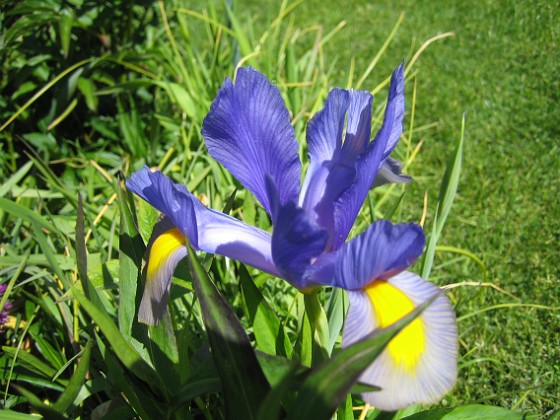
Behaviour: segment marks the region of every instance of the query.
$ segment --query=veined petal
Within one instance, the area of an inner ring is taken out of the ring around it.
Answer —
[[[210,111],[204,120],[202,130],[209,153],[235,176],[242,184],[254,194],[266,210],[270,213],[269,199],[266,194],[265,177],[270,175],[279,189],[281,204],[297,198],[300,182],[301,165],[298,155],[298,146],[288,112],[278,89],[269,82],[264,75],[251,68],[240,68],[237,73],[236,84],[227,78],[212,104]]]
[[[348,109],[348,114],[345,137],[341,152],[340,161],[354,164],[357,156],[363,152],[370,141],[371,131],[372,106],[373,96],[367,91],[352,91],[350,105]]]
[[[185,246],[185,239],[183,235],[177,228],[170,226],[169,219],[164,219],[154,226],[154,231],[147,250],[147,263],[144,270],[145,283],[143,295],[138,314],[138,320],[149,325],[155,325],[160,322],[166,312],[172,276],[179,261],[187,255],[187,249]]]
[[[404,63],[393,72],[384,120],[382,125],[373,142],[369,143],[366,149],[358,158],[356,164],[356,175],[355,182],[344,191],[334,204],[335,235],[333,245],[334,250],[344,243],[352,226],[381,166],[396,145],[402,132],[402,122],[404,114]]]
[[[355,168],[351,165],[326,163],[321,168],[314,168],[310,165],[308,173],[312,172],[310,179],[310,187],[303,203],[303,208],[308,218],[327,232],[329,237],[326,250],[331,250],[334,238],[336,222],[333,205],[342,192],[355,181],[356,173]]]
[[[348,187],[355,182],[356,174],[356,158],[362,153],[369,141],[371,122],[371,108],[372,96],[367,92],[358,92],[335,89],[329,93],[323,109],[315,115],[309,123],[307,133],[310,162],[302,188],[300,196],[300,204],[305,210],[309,218],[326,230],[332,239],[335,227],[333,207],[334,203]]]
[[[195,208],[198,225],[198,234],[199,249],[206,252],[222,255],[245,263],[275,276],[281,276],[273,261],[271,246],[271,237],[270,233],[244,223],[232,217],[205,207],[200,202]]]
[[[394,411],[416,403],[435,403],[454,386],[457,374],[457,364],[458,344],[456,319],[451,305],[445,295],[440,295],[421,315],[398,334],[388,345],[382,353],[361,375],[360,381],[367,384],[379,386],[382,390],[363,394],[364,400],[374,406],[383,410]],[[408,313],[414,308],[439,292],[437,287],[410,272],[403,272],[387,280],[376,280],[362,290],[348,292],[350,303],[343,334],[343,348],[361,339],[377,328],[388,326]]]
[[[329,281],[331,285],[349,290],[358,290],[363,288],[374,280],[389,278],[404,270],[414,262],[422,253],[426,241],[421,227],[412,223],[408,224],[400,223],[395,225],[386,220],[377,220],[363,233],[342,246],[336,253],[337,260],[334,272],[335,277]]]
[[[404,62],[393,71],[386,109],[382,126],[375,137],[374,142],[384,144],[382,161],[389,155],[396,145],[402,133],[402,122],[405,110],[404,87]]]
[[[133,174],[127,182],[127,188],[145,200],[169,218],[172,227],[177,227],[183,236],[187,236],[194,249],[210,253],[215,253],[235,259],[277,276],[279,273],[273,262],[271,250],[271,235],[263,230],[250,226],[234,218],[206,207],[182,185],[173,183],[173,181],[158,171],[153,172],[147,167]]]
[[[333,89],[329,93],[325,102],[323,109],[313,116],[309,122],[307,128],[307,138],[309,158],[310,162],[318,164],[320,166],[323,162],[332,160],[335,154],[341,150],[344,130],[345,119],[350,103],[351,92],[343,89]]]

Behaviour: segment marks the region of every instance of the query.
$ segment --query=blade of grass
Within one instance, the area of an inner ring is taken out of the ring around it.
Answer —
[[[67,418],[53,407],[49,406],[44,403],[33,393],[19,386],[14,385],[14,387],[20,394],[26,398],[31,406],[40,414],[46,419],[59,420],[67,420]]]
[[[15,202],[2,197],[0,197],[0,209],[5,211],[11,214],[16,217],[23,219],[27,221],[32,221],[39,225],[42,228],[50,232],[54,233],[58,232],[57,228],[34,211],[26,207]]]
[[[463,150],[465,127],[465,115],[463,115],[462,121],[461,134],[456,146],[455,150],[447,167],[444,177],[441,184],[437,210],[435,215],[431,233],[423,259],[422,270],[422,278],[428,279],[432,267],[436,249],[436,246],[455,197],[457,192],[461,170],[462,154]]]
[[[159,396],[163,402],[168,400],[165,385],[154,369],[144,360],[126,340],[108,315],[99,309],[91,302],[75,287],[71,286],[72,291],[74,296],[97,325],[109,342],[116,355],[119,359],[129,370],[133,374],[148,384],[155,394]]]
[[[319,292],[304,293],[304,301],[306,313],[307,313],[312,330],[313,338],[313,365],[315,365],[327,358],[329,355],[328,349],[330,345],[329,331],[329,327],[326,315],[322,305],[319,299]]]
[[[259,349],[267,354],[276,355],[289,356],[291,353],[290,343],[282,325],[276,314],[266,301],[261,293],[254,283],[249,274],[244,266],[239,264],[239,277],[242,295],[249,317],[252,323],[253,329],[257,343]]]
[[[85,347],[79,362],[74,373],[71,378],[66,388],[52,408],[54,408],[60,412],[66,412],[71,406],[78,395],[84,383],[87,373],[88,373],[92,346],[92,341],[88,341]]]

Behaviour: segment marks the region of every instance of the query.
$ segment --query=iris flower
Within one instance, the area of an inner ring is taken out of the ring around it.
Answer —
[[[145,167],[131,176],[126,187],[159,210],[165,216],[156,226],[149,245],[145,290],[139,310],[139,320],[148,324],[158,323],[166,310],[171,278],[176,265],[186,255],[185,236],[194,249],[232,258],[284,279],[302,291],[320,285],[339,287],[348,291],[350,305],[343,333],[343,346],[350,345],[377,328],[387,326],[439,291],[436,287],[405,270],[421,253],[424,246],[424,234],[419,226],[412,224],[396,224],[380,220],[349,242],[345,242],[362,205],[372,187],[388,182],[406,182],[410,179],[401,173],[401,164],[389,156],[401,136],[404,110],[404,73],[402,64],[393,72],[383,124],[371,142],[372,98],[370,92],[335,89],[329,92],[323,109],[310,120],[307,129],[309,166],[300,189],[301,169],[297,143],[287,110],[278,89],[255,69],[238,69],[236,82],[226,79],[204,121],[202,131],[209,153],[237,178],[254,195],[271,217],[274,232],[269,233],[205,206],[183,185],[176,184],[160,172]],[[423,314],[401,332],[361,377],[362,382],[381,387],[381,391],[364,394],[364,399],[379,408],[393,410],[418,402],[434,402],[452,387],[456,376],[457,340],[456,324],[451,306],[445,296],[439,295]]]

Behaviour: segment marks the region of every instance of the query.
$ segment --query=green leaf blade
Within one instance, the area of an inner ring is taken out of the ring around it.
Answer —
[[[260,402],[264,400],[270,388],[257,359],[244,329],[229,305],[219,293],[188,243],[187,242],[189,266],[191,270],[193,286],[198,297],[213,356],[221,378],[226,405],[226,418],[240,418],[253,419],[257,417],[257,412]]]

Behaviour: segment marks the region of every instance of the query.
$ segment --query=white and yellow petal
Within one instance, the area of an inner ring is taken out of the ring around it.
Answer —
[[[178,229],[173,227],[165,230],[159,229],[157,224],[148,248],[148,258],[144,273],[145,273],[145,287],[138,314],[138,320],[149,325],[155,325],[160,322],[166,312],[172,276],[179,261],[187,255],[187,249],[185,245],[185,238]]]
[[[396,336],[388,345],[381,354],[361,375],[360,382],[377,386],[382,390],[363,394],[364,401],[383,410],[398,410],[415,403],[436,403],[454,386],[457,374],[457,363],[458,343],[456,322],[454,312],[448,299],[442,294],[415,320]],[[438,288],[415,274],[405,271],[387,280],[377,280],[372,282],[362,290],[349,292],[350,306],[343,334],[343,346],[347,346],[359,340],[376,329],[388,326],[408,313],[414,308],[439,292]]]

